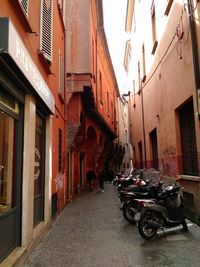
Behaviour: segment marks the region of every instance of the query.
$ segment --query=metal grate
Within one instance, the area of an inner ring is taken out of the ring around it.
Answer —
[[[29,0],[19,0],[20,4],[26,15],[27,17],[28,15],[28,6]]]
[[[183,174],[190,175],[198,176],[199,173],[198,168],[198,159],[196,141],[195,125],[194,118],[193,102],[191,101],[181,109],[179,115],[180,113],[180,123],[181,137],[182,157],[183,170]]]
[[[52,32],[53,14],[53,0],[42,0],[41,3],[41,49],[44,53],[44,55],[51,63],[52,59]]]

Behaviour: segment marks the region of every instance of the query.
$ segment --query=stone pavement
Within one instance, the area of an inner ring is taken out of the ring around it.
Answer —
[[[189,227],[189,233],[183,233],[180,229],[165,235],[161,234],[152,241],[146,241],[141,238],[138,232],[136,225],[132,225],[125,221],[119,208],[120,203],[117,194],[116,187],[111,184],[105,183],[105,193],[99,192],[97,188],[92,192],[84,192],[78,195],[74,202],[69,203],[59,216],[49,231],[35,250],[30,255],[23,267],[123,267],[200,267],[200,227],[188,221]]]

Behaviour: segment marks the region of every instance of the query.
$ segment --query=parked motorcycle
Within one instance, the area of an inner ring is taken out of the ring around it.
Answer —
[[[122,191],[120,194],[121,205],[120,209],[122,210],[124,218],[128,221],[128,222],[133,223],[138,220],[137,215],[138,217],[138,212],[140,211],[142,206],[141,206],[139,201],[137,200],[140,199],[145,199],[151,201],[151,199],[156,199],[158,195],[158,194],[162,189],[163,183],[160,179],[159,182],[155,185],[151,185],[150,183],[147,187],[142,185],[137,187],[135,191]]]
[[[114,180],[113,181],[113,185],[117,185],[118,187],[118,191],[122,190],[121,189],[133,184],[139,179],[142,179],[143,175],[143,170],[139,170],[135,169],[136,170],[131,171],[131,173],[121,174],[123,173],[116,173],[116,176]]]
[[[139,204],[143,207],[142,209],[141,216],[138,222],[138,230],[140,234],[144,239],[149,240],[153,238],[157,233],[158,230],[160,229],[164,231],[165,228],[169,228],[175,226],[182,225],[184,231],[189,231],[185,220],[184,211],[184,206],[183,199],[181,195],[181,187],[176,185],[172,185],[166,186],[162,192],[158,194],[158,198],[149,202],[144,201],[142,200],[138,200]]]
[[[123,180],[121,180],[118,184],[118,190],[119,194],[122,190],[129,191],[137,191],[137,187],[144,186],[146,185],[148,181],[144,181],[141,175],[141,174],[137,173],[139,174],[132,175],[132,174],[127,177]]]
[[[118,186],[120,182],[124,180],[126,177],[126,175],[121,173],[116,173],[115,177],[113,181],[113,185]]]

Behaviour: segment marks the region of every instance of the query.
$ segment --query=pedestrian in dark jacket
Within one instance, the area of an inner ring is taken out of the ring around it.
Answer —
[[[95,172],[91,169],[89,169],[86,175],[90,188],[90,192],[92,192],[95,178],[96,178]]]
[[[109,174],[109,178],[110,184],[111,184],[114,178],[114,173],[112,169],[110,168],[108,172]]]
[[[104,192],[104,184],[105,176],[105,172],[102,168],[99,173],[99,177],[98,175],[99,179],[99,181],[100,191],[103,192]]]

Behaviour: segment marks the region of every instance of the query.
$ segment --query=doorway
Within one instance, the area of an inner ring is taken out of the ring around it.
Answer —
[[[21,222],[21,190],[22,168],[22,155],[23,133],[23,110],[14,97],[2,88],[0,88],[0,262],[15,248],[21,244],[21,232],[20,228]]]
[[[158,170],[158,152],[157,137],[157,132],[156,127],[154,130],[150,132],[150,140],[151,146],[152,162],[153,167],[152,165],[152,167],[157,170]]]
[[[84,153],[80,153],[79,161],[80,163],[80,188],[82,188],[85,184],[85,155]]]
[[[139,168],[142,169],[143,169],[143,160],[142,147],[142,141],[141,141],[138,143],[139,153],[140,164]]]
[[[198,164],[198,157],[197,153],[196,136],[195,127],[194,114],[193,101],[191,100],[184,106],[179,110],[180,128],[181,141],[182,157],[183,174],[188,175],[198,176],[199,175]]]

